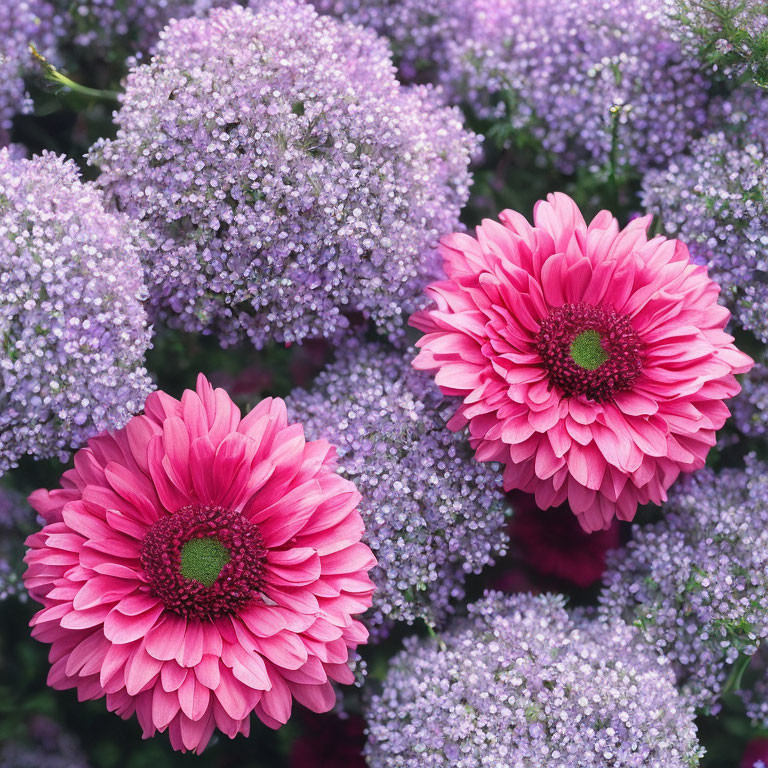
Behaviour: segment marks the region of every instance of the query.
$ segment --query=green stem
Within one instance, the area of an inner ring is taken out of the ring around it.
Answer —
[[[29,50],[31,54],[42,68],[44,77],[49,81],[65,87],[74,92],[88,97],[113,101],[118,101],[119,94],[116,91],[96,89],[84,86],[72,80],[62,73],[41,54],[39,52],[33,44],[29,44]]]
[[[742,654],[733,665],[730,675],[723,688],[722,693],[725,694],[740,690],[741,688],[743,676],[751,660],[751,656]]]
[[[621,107],[614,105],[611,109],[611,145],[609,157],[609,179],[614,200],[617,205],[619,200],[619,189],[617,168],[618,166],[618,138],[620,123],[620,117]]]

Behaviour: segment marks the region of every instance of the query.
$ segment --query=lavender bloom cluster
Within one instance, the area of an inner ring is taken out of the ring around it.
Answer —
[[[366,751],[370,768],[443,768],[448,765],[464,768],[554,766],[561,768],[686,768],[697,765],[700,754],[692,712],[677,694],[671,669],[639,641],[634,630],[621,622],[606,624],[567,614],[560,596],[503,595],[493,592],[469,608],[469,618],[438,638],[421,642],[416,638],[407,639],[404,650],[394,657],[381,694],[373,697],[367,712],[369,739]]]
[[[647,642],[673,662],[682,691],[696,707],[715,714],[719,709],[718,700],[725,687],[732,688],[737,680],[727,681],[735,663],[755,654],[762,640],[768,635],[768,467],[751,457],[744,471],[724,470],[717,475],[706,468],[685,481],[671,497],[665,519],[656,525],[636,528],[632,542],[610,556],[600,600],[602,614],[611,619],[638,623]]]
[[[567,174],[581,167],[631,166],[641,172],[658,165],[684,150],[706,119],[707,85],[696,59],[686,55],[666,27],[662,0],[475,0],[467,33],[449,46],[451,65],[441,73],[441,79],[452,99],[465,101],[480,117],[507,122],[511,129],[530,131],[551,154],[556,165]]]
[[[448,47],[466,34],[466,28],[472,17],[472,3],[464,0],[366,0],[311,0],[319,11],[337,16],[374,30],[389,40],[398,65],[399,76],[405,81],[434,80],[449,64]]]
[[[24,540],[27,534],[32,532],[35,520],[35,516],[29,504],[15,491],[0,486],[0,602],[15,595],[22,601],[26,601],[26,593],[21,578],[23,570]]]
[[[768,85],[768,62],[765,57],[768,52],[768,6],[764,0],[667,0],[667,9],[671,28],[683,42],[690,55],[702,58],[727,77],[737,79],[747,72],[761,85]]]
[[[746,374],[739,378],[743,391],[728,403],[732,413],[733,424],[739,432],[750,437],[764,437],[768,432],[768,356],[764,353],[757,357],[755,366]]]
[[[754,727],[762,729],[768,728],[768,647],[764,643],[759,652],[750,660],[750,674],[754,680],[751,686],[737,692],[739,696],[744,702],[746,715]]]
[[[764,342],[768,342],[768,94],[757,90],[745,90],[719,106],[715,113],[721,128],[694,142],[687,154],[676,159],[667,169],[648,173],[643,182],[643,200],[648,211],[660,216],[667,234],[687,242],[694,258],[708,267],[711,275],[721,286],[724,298],[744,327],[752,331]]]
[[[247,337],[259,348],[269,341],[296,342],[308,337],[333,337],[349,324],[344,312],[363,312],[383,334],[401,335],[406,317],[422,303],[422,287],[437,270],[435,247],[438,236],[458,228],[458,213],[467,199],[470,181],[468,163],[477,141],[464,128],[458,112],[441,105],[427,87],[405,88],[397,82],[385,42],[359,27],[318,15],[312,6],[290,0],[264,3],[257,11],[239,8],[213,10],[207,19],[173,22],[163,34],[153,61],[130,72],[122,105],[116,116],[119,129],[116,139],[98,143],[90,159],[102,169],[101,182],[117,206],[139,221],[151,243],[145,265],[154,313],[186,331],[216,333],[224,346]]]
[[[57,723],[46,717],[38,715],[31,717],[27,725],[27,739],[23,741],[6,741],[0,748],[0,768],[88,768],[89,763],[76,738],[62,729]]]
[[[30,112],[32,107],[22,77],[22,72],[30,67],[31,57],[27,46],[33,42],[40,51],[49,54],[55,43],[55,38],[59,31],[59,19],[56,15],[52,6],[45,0],[3,0],[0,4],[0,147],[7,144],[12,119],[16,114]]]
[[[325,438],[338,447],[340,471],[356,484],[363,497],[360,509],[366,523],[367,541],[379,561],[371,575],[377,586],[368,623],[374,627],[395,619],[412,623],[420,617],[431,625],[441,623],[451,610],[451,602],[463,598],[465,577],[493,563],[493,557],[505,554],[507,540],[504,530],[508,513],[501,490],[500,474],[494,465],[476,463],[463,438],[445,427],[449,411],[432,379],[409,366],[414,354],[390,351],[379,345],[346,343],[336,362],[318,376],[310,392],[297,389],[287,401],[291,417],[302,423],[309,439]]]
[[[0,360],[0,475],[15,465],[24,453],[40,458],[64,455],[98,432],[121,426],[142,407],[151,385],[142,360],[151,340],[141,300],[144,292],[140,263],[130,227],[123,217],[105,211],[99,190],[81,181],[75,164],[48,152],[31,160],[13,160],[6,149],[0,151]]]
[[[128,0],[52,0],[67,20],[64,36],[68,43],[92,49],[101,55],[110,55],[112,46],[118,46],[118,50],[126,49],[130,52],[147,51],[156,43],[160,32],[171,20],[202,15],[216,5],[221,5],[225,0]]]

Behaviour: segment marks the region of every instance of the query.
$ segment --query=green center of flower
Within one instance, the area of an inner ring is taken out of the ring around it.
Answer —
[[[590,371],[595,370],[605,363],[610,356],[602,346],[601,337],[598,331],[594,330],[586,330],[574,338],[570,346],[570,356],[574,363],[580,367]]]
[[[186,578],[197,582],[207,587],[211,586],[215,583],[223,568],[230,560],[230,552],[217,538],[195,538],[186,542],[181,548],[181,574]]]

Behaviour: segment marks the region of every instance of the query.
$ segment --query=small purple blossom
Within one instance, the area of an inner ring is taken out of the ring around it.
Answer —
[[[763,0],[665,0],[671,30],[679,37],[689,55],[699,58],[711,65],[714,71],[722,72],[726,77],[737,79],[748,72],[763,86],[768,85],[768,63],[765,56],[768,45],[768,4]]]
[[[442,106],[427,87],[406,88],[397,83],[385,41],[355,26],[318,15],[311,6],[289,0],[252,9],[213,10],[207,19],[173,22],[164,33],[152,63],[134,68],[127,78],[116,139],[96,144],[90,158],[102,171],[101,181],[118,207],[138,219],[151,243],[145,265],[155,315],[191,332],[216,333],[225,346],[247,337],[259,348],[270,341],[295,342],[310,337],[334,337],[349,324],[345,312],[364,312],[384,334],[401,335],[408,315],[423,302],[422,289],[436,270],[435,241],[459,226],[458,215],[469,193],[468,158],[477,142],[464,128],[458,111]]]
[[[683,151],[704,122],[708,86],[697,61],[684,53],[666,28],[661,0],[477,0],[471,3],[473,13],[464,35],[449,45],[450,66],[439,77],[452,100],[466,102],[481,118],[499,121],[510,132],[529,131],[551,155],[555,164],[567,174],[586,167],[630,166],[642,172]]]
[[[746,715],[754,727],[762,729],[768,729],[768,648],[764,643],[759,652],[750,661],[750,676],[754,682],[749,688],[737,692],[739,696],[744,702]]]
[[[603,615],[637,623],[646,641],[673,663],[682,691],[696,707],[715,714],[719,709],[718,700],[735,663],[755,654],[761,642],[768,636],[768,466],[749,457],[746,470],[724,470],[717,475],[707,468],[688,478],[672,493],[665,519],[656,525],[635,528],[633,540],[623,549],[610,554],[600,601]]]
[[[64,33],[69,43],[94,50],[101,55],[113,55],[111,49],[116,46],[129,52],[146,52],[157,42],[160,32],[171,20],[203,15],[213,7],[223,5],[226,0],[127,0],[52,0],[68,22]]]
[[[24,541],[27,535],[33,531],[36,516],[31,507],[21,495],[13,490],[0,486],[0,602],[12,596],[16,596],[24,602],[27,595],[22,582],[21,575],[23,571]]]
[[[325,438],[338,447],[340,472],[354,482],[364,497],[359,507],[366,525],[366,540],[379,562],[371,575],[377,586],[368,624],[375,626],[395,619],[412,623],[421,617],[430,625],[441,623],[452,610],[451,602],[463,598],[465,577],[493,563],[494,556],[505,554],[507,539],[504,530],[508,511],[501,492],[501,476],[496,465],[475,463],[463,437],[446,429],[447,412],[442,396],[430,377],[411,368],[412,353],[403,354],[374,344],[362,345],[352,340],[345,345],[337,361],[318,376],[310,392],[295,390],[287,401],[291,418],[303,423],[308,439]]]
[[[5,741],[0,748],[0,768],[89,768],[89,763],[76,738],[63,730],[59,724],[49,718],[39,715],[34,715],[28,720],[26,739]]]
[[[0,146],[7,144],[12,119],[16,114],[30,112],[32,107],[22,77],[23,71],[31,69],[32,59],[27,46],[33,42],[39,50],[50,56],[59,28],[59,20],[50,4],[44,0],[1,0],[0,5]]]
[[[768,358],[765,353],[756,358],[756,364],[749,372],[740,377],[742,391],[728,403],[732,413],[732,423],[739,432],[750,437],[764,438],[768,431]]]
[[[311,0],[320,12],[328,13],[374,30],[389,40],[398,66],[400,77],[406,81],[433,79],[448,66],[448,46],[466,35],[466,26],[471,19],[472,3],[465,0]]]
[[[721,285],[724,300],[733,310],[739,322],[768,343],[768,93],[747,89],[715,108],[712,121],[721,127],[691,144],[690,152],[674,160],[667,169],[648,173],[643,182],[643,201],[649,212],[659,216],[667,233],[687,243],[695,260],[708,266],[711,277]]]
[[[369,740],[365,750],[370,768],[531,768],[535,766],[566,768],[689,768],[697,765],[700,754],[692,712],[677,694],[671,668],[640,642],[635,630],[620,621],[609,623],[568,614],[561,596],[504,595],[492,592],[469,608],[470,616],[436,639],[422,641],[414,637],[405,641],[405,649],[393,658],[381,694],[372,697],[367,713]]]
[[[141,300],[144,292],[139,258],[127,219],[105,211],[99,189],[81,182],[75,164],[48,152],[29,160],[13,160],[6,149],[0,152],[0,360],[0,475],[15,465],[24,453],[40,458],[62,456],[102,430],[120,427],[141,408],[151,387],[142,359],[151,341]]]

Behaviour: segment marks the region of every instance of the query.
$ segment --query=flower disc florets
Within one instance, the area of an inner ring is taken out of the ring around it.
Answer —
[[[266,552],[258,527],[238,513],[215,507],[198,506],[185,507],[173,515],[159,518],[148,531],[142,543],[141,561],[152,589],[162,600],[165,606],[178,614],[194,618],[214,618],[235,612],[257,597],[263,585]]]
[[[536,342],[536,348],[548,373],[549,379],[553,386],[559,386],[567,396],[583,395],[589,400],[609,400],[617,393],[630,389],[642,369],[642,344],[627,315],[618,315],[612,308],[596,306],[582,302],[577,304],[568,304],[552,309],[541,323]]]
[[[289,0],[212,11],[208,18],[170,23],[150,64],[134,67],[128,76],[115,139],[101,142],[92,150],[91,159],[101,170],[100,181],[119,208],[128,212],[140,223],[149,242],[145,267],[152,308],[158,316],[191,332],[215,332],[224,345],[247,338],[260,347],[271,341],[296,342],[308,337],[332,337],[348,325],[347,312],[363,312],[383,333],[401,335],[407,315],[423,301],[423,284],[436,274],[435,244],[439,236],[455,228],[470,185],[468,162],[476,140],[463,127],[459,111],[444,107],[430,88],[404,88],[396,80],[386,42],[360,27],[318,15],[310,5]]]

